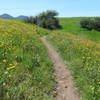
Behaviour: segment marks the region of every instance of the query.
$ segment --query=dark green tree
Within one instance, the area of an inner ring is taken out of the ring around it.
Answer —
[[[40,14],[35,17],[30,17],[26,19],[25,18],[25,22],[38,25],[38,26],[49,29],[57,29],[62,27],[59,25],[59,21],[57,17],[58,15],[58,13],[56,11],[52,10],[48,10],[48,11],[40,13]]]

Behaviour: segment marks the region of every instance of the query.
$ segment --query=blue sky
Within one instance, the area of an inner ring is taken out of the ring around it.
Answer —
[[[100,0],[0,0],[0,14],[6,13],[10,14],[14,16],[23,15],[32,16],[32,15],[34,16],[39,13],[43,11],[50,10],[57,10],[59,12],[59,16],[66,17],[72,17],[87,16],[100,16]]]

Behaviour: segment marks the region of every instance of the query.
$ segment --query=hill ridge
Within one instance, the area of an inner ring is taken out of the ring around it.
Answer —
[[[28,17],[29,16],[20,15],[16,17],[14,17],[9,14],[3,13],[5,14],[0,15],[0,19],[24,19]]]

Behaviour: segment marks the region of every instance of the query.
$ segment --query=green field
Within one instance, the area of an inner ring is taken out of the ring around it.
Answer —
[[[86,29],[80,28],[80,20],[85,18],[83,17],[75,17],[77,18],[71,17],[73,18],[62,18],[58,19],[60,20],[60,23],[62,27],[62,31],[67,32],[68,32],[79,35],[83,37],[88,37],[89,39],[96,40],[96,41],[100,40],[100,32],[94,31],[96,30],[89,31]]]

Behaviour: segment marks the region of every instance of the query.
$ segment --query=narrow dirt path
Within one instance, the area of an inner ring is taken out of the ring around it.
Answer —
[[[80,100],[79,97],[78,92],[77,94],[73,85],[72,78],[70,71],[68,70],[66,65],[65,65],[63,61],[59,55],[53,47],[54,46],[50,45],[46,39],[46,37],[43,37],[42,40],[47,49],[52,61],[53,61],[55,69],[55,74],[57,85],[57,92],[56,90],[57,94],[57,95],[55,99],[58,100]]]

